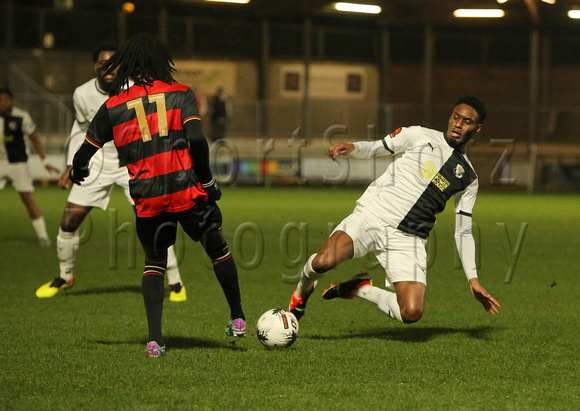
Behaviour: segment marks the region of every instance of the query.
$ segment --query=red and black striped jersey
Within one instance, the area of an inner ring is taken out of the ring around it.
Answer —
[[[128,168],[130,178],[129,187],[139,217],[151,217],[164,212],[177,212],[189,209],[197,202],[206,200],[207,196],[194,171],[188,138],[184,129],[184,124],[189,121],[200,121],[199,113],[195,94],[189,87],[175,83],[170,84],[155,80],[151,86],[132,85],[128,90],[110,98],[104,103],[96,114],[87,132],[86,141],[100,149],[107,141],[113,140],[118,151],[120,163]]]

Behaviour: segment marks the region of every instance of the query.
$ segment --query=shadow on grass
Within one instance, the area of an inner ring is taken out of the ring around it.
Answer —
[[[372,338],[377,339],[391,340],[405,342],[426,342],[434,338],[441,336],[455,334],[464,334],[470,338],[488,340],[488,334],[499,329],[495,327],[456,328],[438,327],[412,327],[414,328],[380,329],[366,330],[358,332],[353,332],[348,334],[328,336],[314,335],[306,338],[314,340],[354,339],[368,339]]]
[[[221,349],[237,351],[248,351],[246,349],[237,345],[238,339],[223,342],[214,340],[179,336],[165,337],[168,350],[190,349],[194,348],[211,349]],[[123,340],[125,341],[117,340],[118,341],[110,340],[97,340],[96,343],[103,345],[120,345],[131,344],[144,345],[147,343],[143,340]]]
[[[124,293],[137,293],[141,294],[141,286],[121,286],[119,287],[105,287],[82,290],[78,291],[73,289],[65,291],[66,295],[72,297],[76,296],[93,295],[103,294]]]

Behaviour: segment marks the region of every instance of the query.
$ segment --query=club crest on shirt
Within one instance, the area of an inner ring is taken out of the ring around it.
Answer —
[[[459,164],[455,167],[454,172],[455,176],[460,179],[462,178],[465,172],[465,170],[462,165]]]
[[[18,126],[18,123],[15,121],[10,121],[8,124],[9,129],[12,131],[13,131],[17,130]]]

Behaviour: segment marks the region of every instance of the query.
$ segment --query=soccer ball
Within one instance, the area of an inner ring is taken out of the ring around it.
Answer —
[[[268,348],[286,348],[292,345],[296,339],[299,328],[298,321],[292,313],[283,309],[278,308],[266,311],[259,319],[257,323],[257,335],[260,342]]]

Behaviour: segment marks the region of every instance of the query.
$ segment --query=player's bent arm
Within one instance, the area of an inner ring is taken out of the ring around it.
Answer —
[[[58,173],[60,171],[49,163],[41,141],[39,136],[35,131],[28,136],[33,145],[37,154],[38,154],[41,159],[43,167],[50,172],[54,172]]]
[[[89,164],[90,160],[95,153],[101,148],[93,143],[86,140],[85,141],[80,148],[76,153],[73,160],[73,165],[72,169],[69,174],[69,179],[74,183],[79,185],[89,174]]]
[[[339,142],[332,145],[329,149],[329,155],[334,161],[338,155],[347,155],[353,151],[354,149],[354,144],[350,143]]]
[[[33,145],[36,152],[43,161],[46,157],[46,155],[41,141],[39,135],[35,132],[34,132],[29,135],[29,138]]]
[[[72,166],[72,162],[75,154],[83,143],[85,139],[86,133],[86,129],[84,132],[81,128],[77,120],[75,120],[72,127],[69,138],[68,142],[67,161],[67,166]]]
[[[94,144],[89,142],[90,141],[86,140],[84,142],[76,153],[73,159],[73,168],[78,169],[83,168],[87,168],[91,158],[100,148]]]
[[[62,174],[58,182],[58,186],[63,189],[67,189],[70,188],[71,182],[69,178],[70,171],[72,170],[72,165],[68,165],[65,170]]]
[[[210,167],[209,154],[209,146],[201,128],[201,123],[197,118],[184,122],[184,128],[188,136],[190,148],[190,153],[193,163],[194,170],[200,182],[204,184],[211,182],[213,178]]]
[[[352,156],[356,158],[371,158],[382,155],[391,154],[391,152],[387,151],[384,144],[383,139],[375,141],[368,142],[364,141],[354,142],[354,149],[351,153]]]

